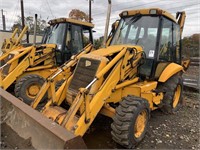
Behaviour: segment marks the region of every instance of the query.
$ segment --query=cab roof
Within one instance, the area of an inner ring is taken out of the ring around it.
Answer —
[[[66,22],[75,24],[85,26],[92,28],[94,27],[94,24],[87,22],[85,22],[73,19],[69,18],[56,18],[58,19],[53,19],[48,22],[48,24],[53,25],[53,24],[62,23]]]
[[[173,21],[177,23],[177,22],[173,15],[172,15],[168,12],[159,8],[149,8],[147,9],[142,9],[134,10],[130,10],[124,11],[119,14],[120,17],[132,16],[137,14],[148,15],[152,14],[153,15],[160,15],[164,16]]]

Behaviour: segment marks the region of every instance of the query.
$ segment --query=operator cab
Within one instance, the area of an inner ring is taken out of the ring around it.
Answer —
[[[93,43],[92,30],[92,29],[94,26],[93,24],[72,19],[65,18],[62,18],[58,19],[52,20],[49,22],[50,26],[48,33],[48,35],[45,42],[47,44],[56,44],[57,46],[55,55],[56,57],[56,63],[59,65],[63,64],[66,61],[70,59],[72,55],[76,54],[82,50],[87,44],[92,43]]]
[[[131,11],[125,11],[120,14],[121,18],[120,22],[113,38],[110,45],[140,45],[143,49],[145,53],[146,57],[144,64],[140,66],[139,71],[141,77],[145,79],[152,79],[154,80],[158,78],[164,69],[170,62],[174,62],[180,64],[181,62],[180,38],[180,28],[173,16],[166,12],[162,10],[158,9],[144,9],[139,11],[135,10]]]

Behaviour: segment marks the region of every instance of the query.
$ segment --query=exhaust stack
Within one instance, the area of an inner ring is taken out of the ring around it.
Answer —
[[[36,36],[37,24],[37,14],[35,14],[35,18],[34,29],[34,35],[33,44],[36,45]]]

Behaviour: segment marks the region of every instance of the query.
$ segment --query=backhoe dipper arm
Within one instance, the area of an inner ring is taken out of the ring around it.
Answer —
[[[181,12],[177,12],[176,15],[177,22],[180,26],[180,34],[182,37],[182,34],[184,26],[186,16],[185,11]]]
[[[4,39],[4,41],[1,48],[3,53],[7,52],[6,51],[6,49],[11,48],[13,45],[15,41],[15,39],[14,39],[18,30],[18,28],[15,28],[15,29],[12,34],[11,38],[7,39]]]
[[[28,28],[28,26],[27,27],[26,25],[20,34],[15,44],[15,46],[17,46],[23,37],[26,32],[27,32]]]
[[[12,34],[11,38],[13,39],[17,33],[18,29],[17,27]]]
[[[15,36],[18,30],[17,28],[15,29],[10,40],[8,40],[4,41],[4,43],[2,47],[2,51],[7,54],[8,53],[18,46],[21,40],[28,29],[28,26],[25,26],[24,28],[17,39],[14,39]]]

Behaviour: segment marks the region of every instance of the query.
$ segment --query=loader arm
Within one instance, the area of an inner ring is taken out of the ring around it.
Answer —
[[[141,51],[140,50],[133,55],[132,51],[128,48],[124,48],[121,52],[112,59],[104,68],[104,69],[97,73],[95,78],[85,89],[81,89],[80,92],[84,99],[83,99],[85,107],[85,111],[79,119],[76,125],[77,128],[76,128],[74,132],[76,136],[77,135],[83,136],[92,123],[96,116],[102,109],[106,109],[108,110],[106,113],[110,112],[113,113],[113,109],[105,108],[107,103],[106,101],[108,100],[112,93],[116,88],[116,87],[130,75],[132,81],[137,82],[137,77],[135,76],[137,72],[137,68],[136,70],[134,69],[138,67],[139,60],[141,59],[142,55]],[[92,87],[92,86],[96,82],[100,82],[100,79],[104,77],[108,71],[109,71],[112,70],[109,74],[104,80],[96,92],[96,94],[91,98],[89,94],[90,94],[88,90],[91,86],[90,92],[94,87]],[[69,131],[70,127],[71,126],[65,126]],[[129,61],[133,60],[131,63]],[[69,124],[70,120],[68,123]]]
[[[47,79],[43,85],[41,89],[37,95],[34,101],[31,105],[34,109],[36,108],[44,96],[47,91],[49,93],[48,98],[52,100],[53,103],[59,100],[61,103],[65,98],[65,94],[63,94],[63,88],[66,88],[68,84],[65,80],[65,83],[64,81],[60,88],[56,91],[55,88],[56,81],[59,80],[56,78],[62,78],[66,80],[67,79],[71,76],[75,67],[75,66],[82,55],[86,54],[92,51],[93,49],[92,44],[88,44],[84,49],[84,50],[74,56],[68,61],[66,62],[60,67],[49,77]],[[64,91],[66,91],[65,89]]]
[[[33,51],[33,47],[28,47],[30,48],[25,48],[23,52],[18,55],[16,55],[7,62],[2,66],[0,68],[1,73],[0,78],[0,86],[5,90],[16,80],[17,76],[18,76],[23,73],[23,71],[27,69],[30,65],[30,60],[29,62],[30,57],[29,56],[32,49]],[[25,56],[25,58],[21,61],[19,65],[16,66],[16,64],[17,64],[20,57],[22,57]],[[13,69],[9,74],[8,73],[10,69]],[[12,64],[14,64],[13,68],[12,65]],[[8,57],[10,56],[12,55],[8,55]]]
[[[1,57],[4,58],[0,61],[2,61],[6,59],[8,60],[0,67],[0,85],[5,91],[21,74],[22,76],[23,72],[27,70],[27,68],[36,66],[37,64],[42,62],[46,60],[49,56],[49,54],[55,46],[53,45],[49,45],[49,47],[45,47],[46,49],[42,52],[40,52],[40,48],[38,51],[37,48],[38,47],[33,46],[25,48],[18,50],[12,51],[8,54],[7,54],[4,56]],[[45,64],[44,67],[47,66],[48,68],[52,68],[53,65],[52,65],[50,61],[49,64]],[[7,55],[7,59],[5,56]],[[39,56],[39,57],[37,56],[38,54]],[[44,58],[46,59],[43,59]]]

